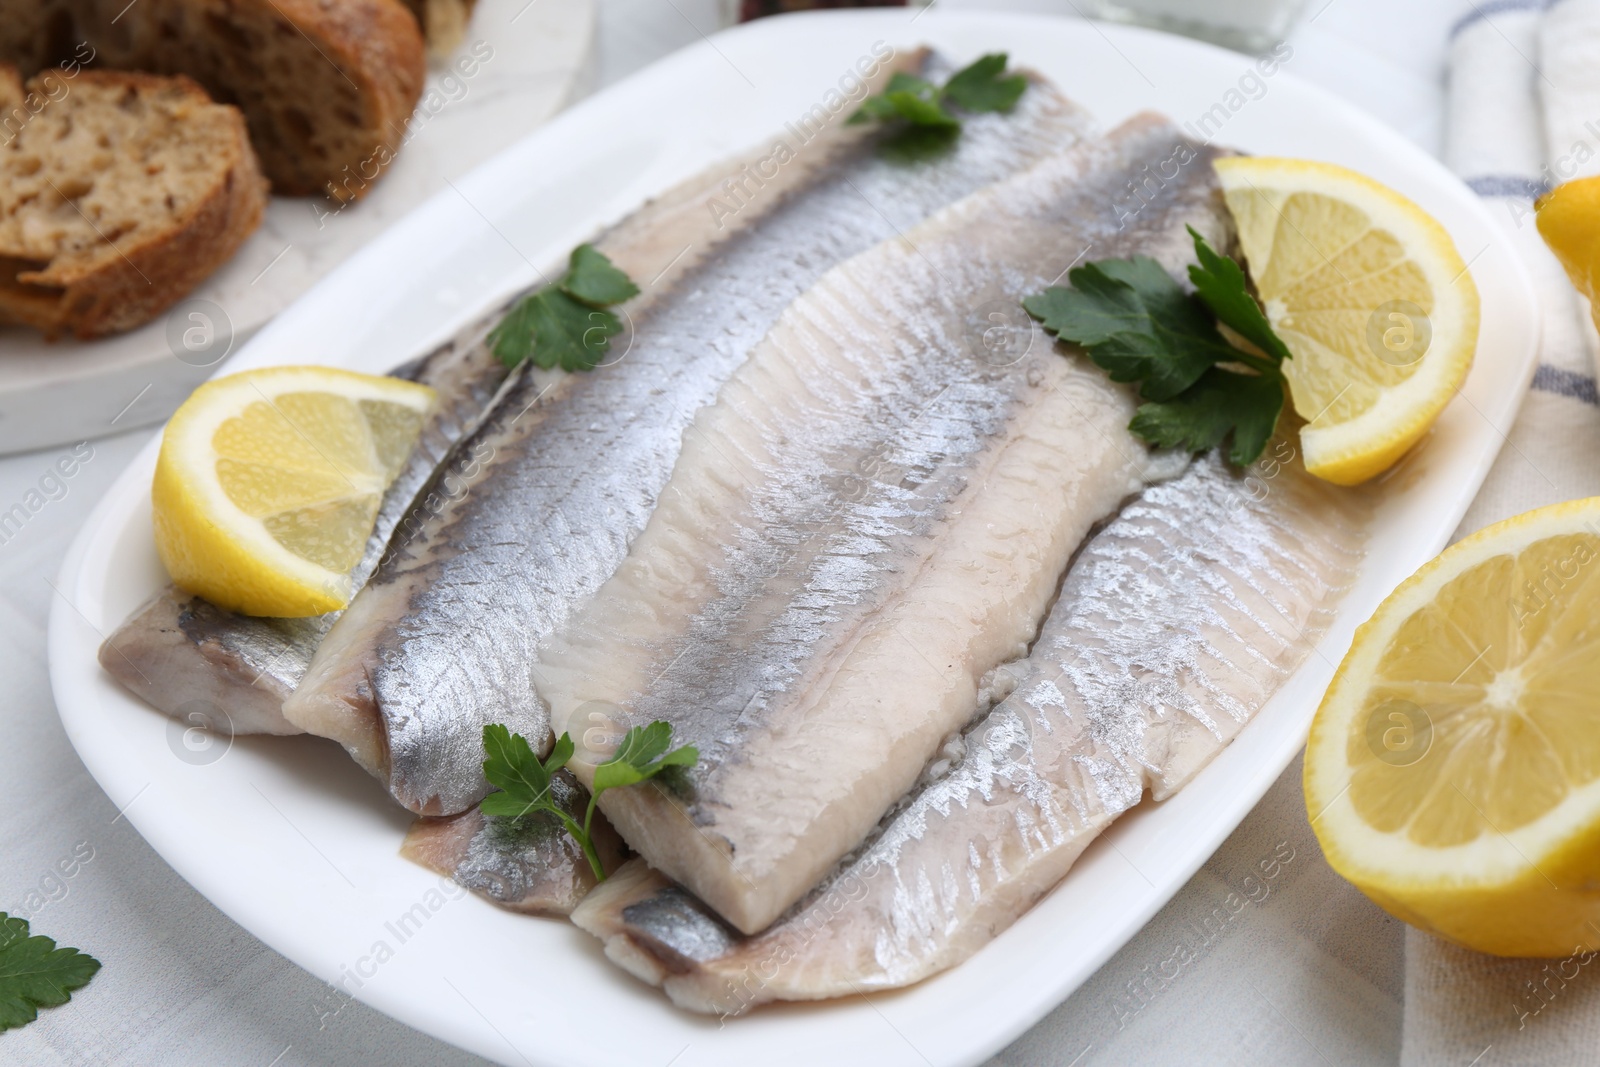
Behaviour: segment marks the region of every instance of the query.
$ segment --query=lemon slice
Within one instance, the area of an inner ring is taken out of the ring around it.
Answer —
[[[220,606],[255,616],[309,616],[343,608],[352,596],[351,571],[363,555],[384,493],[406,461],[436,400],[433,389],[410,382],[322,367],[275,367],[232,375],[201,385],[173,416],[165,430],[151,492],[157,548],[174,583]]]
[[[1328,163],[1239,156],[1216,161],[1216,168],[1251,274],[1270,322],[1294,355],[1284,366],[1296,412],[1307,421],[1300,434],[1306,466],[1311,474],[1342,485],[1358,484],[1386,470],[1426,433],[1468,373],[1476,347],[1479,307],[1477,290],[1450,237],[1436,221],[1409,200],[1366,177]]]
[[[1396,917],[1483,952],[1515,956],[1565,956],[1577,947],[1600,948],[1600,497],[1543,508],[1487,528],[1448,549],[1401,585],[1360,629],[1313,722],[1305,758],[1304,789],[1312,825],[1332,866]]]

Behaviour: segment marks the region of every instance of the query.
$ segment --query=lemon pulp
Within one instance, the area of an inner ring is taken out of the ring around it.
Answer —
[[[1342,484],[1357,484],[1385,471],[1425,434],[1467,374],[1476,345],[1479,301],[1471,277],[1444,228],[1413,203],[1368,178],[1336,166],[1300,160],[1242,157],[1218,160],[1216,166],[1251,274],[1269,320],[1294,355],[1284,366],[1295,411],[1307,422],[1301,433],[1307,469],[1316,476]]]
[[[202,386],[173,417],[164,436],[153,489],[158,548],[175,582],[223,607],[255,615],[312,615],[344,607],[352,591],[349,573],[362,558],[386,490],[406,462],[434,402],[433,390],[413,383],[317,367],[285,367],[230,376]]]
[[[1395,915],[1470,947],[1505,955],[1558,956],[1600,945],[1600,498],[1541,509],[1491,527],[1449,549],[1397,589],[1361,630],[1314,720],[1306,758],[1307,811],[1332,865]]]

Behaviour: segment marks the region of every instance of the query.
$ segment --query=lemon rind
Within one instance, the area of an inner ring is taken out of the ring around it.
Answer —
[[[310,615],[344,606],[351,594],[349,575],[328,570],[289,551],[272,538],[261,519],[248,514],[229,499],[217,478],[212,440],[221,423],[238,415],[248,404],[294,392],[324,392],[359,400],[380,400],[404,405],[426,415],[436,404],[436,393],[426,386],[400,379],[380,378],[336,368],[312,366],[286,366],[240,373],[209,381],[198,388],[173,417],[165,431],[158,468],[165,468],[163,492],[177,495],[183,506],[209,519],[198,537],[215,553],[226,556],[229,570],[247,560],[274,575],[275,595],[266,597],[259,589],[243,601],[227,595],[213,576],[173,575],[179,583],[232,609],[272,615],[298,604]],[[370,485],[355,484],[355,490],[381,494],[387,486],[381,478],[370,478]],[[190,537],[186,549],[198,547]]]
[[[1300,430],[1306,465],[1311,473],[1342,484],[1356,484],[1384,471],[1425,435],[1463,383],[1475,357],[1480,308],[1477,288],[1449,233],[1436,219],[1403,195],[1366,176],[1337,165],[1305,160],[1264,157],[1235,157],[1215,161],[1223,191],[1285,184],[1295,192],[1311,192],[1350,202],[1366,212],[1375,225],[1396,235],[1432,285],[1435,303],[1429,318],[1434,340],[1416,371],[1402,383],[1384,390],[1375,406],[1348,422],[1318,428],[1313,421]],[[1301,416],[1315,421],[1321,412],[1300,412]]]
[[[1371,826],[1356,811],[1347,791],[1352,773],[1345,754],[1352,720],[1359,710],[1383,655],[1407,618],[1434,601],[1445,584],[1460,574],[1496,556],[1519,553],[1535,542],[1580,531],[1600,536],[1600,496],[1555,505],[1487,527],[1446,550],[1402,583],[1357,631],[1351,651],[1337,671],[1315,719],[1306,750],[1304,781],[1311,822],[1332,865],[1353,881],[1393,892],[1398,888],[1419,892],[1507,885],[1525,879],[1531,868],[1562,857],[1572,844],[1600,824],[1600,779],[1574,788],[1565,800],[1531,822],[1510,830],[1487,833],[1459,846],[1435,847],[1411,843],[1403,831],[1383,832]]]

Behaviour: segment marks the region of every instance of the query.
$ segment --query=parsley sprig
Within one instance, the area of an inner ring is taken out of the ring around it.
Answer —
[[[582,823],[552,798],[551,778],[569,762],[576,748],[569,734],[563,733],[546,759],[540,760],[525,737],[499,724],[486,725],[482,733],[487,757],[482,766],[489,782],[500,790],[486,796],[479,806],[483,814],[514,818],[542,813],[556,818],[581,847],[598,881],[607,878],[590,834],[599,796],[608,789],[626,787],[654,778],[669,767],[692,767],[698,760],[698,750],[689,744],[670,751],[671,725],[659,720],[646,726],[629,728],[610,759],[596,766],[589,800]]]
[[[1069,272],[1072,289],[1053,287],[1024,300],[1024,306],[1051,334],[1084,347],[1091,359],[1117,382],[1137,382],[1142,402],[1128,428],[1157,446],[1206,451],[1232,436],[1229,461],[1242,467],[1257,459],[1273,433],[1285,399],[1281,362],[1291,356],[1247,288],[1245,274],[1237,262],[1216,252],[1193,227],[1189,227],[1199,263],[1187,269],[1196,293],[1186,293],[1158,262],[1146,256],[1090,262]],[[1216,323],[1221,322],[1256,350],[1246,351],[1226,339]]]
[[[986,54],[951,76],[942,88],[916,75],[900,72],[894,74],[882,93],[868,97],[849,120],[850,125],[872,121],[904,121],[908,127],[953,134],[959,131],[961,122],[948,105],[970,113],[1010,111],[1028,86],[1027,77],[1017,74],[1006,76],[1007,53]]]
[[[0,911],[0,1033],[35,1021],[39,1008],[60,1006],[70,1000],[71,993],[87,984],[100,968],[100,962],[75,948],[58,947],[52,939],[39,935],[30,936],[30,927],[27,920]]]
[[[499,360],[512,367],[529,358],[542,369],[590,370],[604,360],[612,336],[621,331],[622,321],[608,309],[638,294],[639,288],[603,254],[591,245],[582,244],[570,254],[568,269],[559,280],[521,299],[489,334],[488,341]]]

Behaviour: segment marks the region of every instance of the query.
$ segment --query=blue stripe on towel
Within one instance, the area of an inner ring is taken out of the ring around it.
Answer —
[[[1550,0],[1488,0],[1473,5],[1473,10],[1459,19],[1452,27],[1447,36],[1452,39],[1466,28],[1495,14],[1526,11],[1541,11],[1550,5]]]
[[[1600,397],[1597,393],[1597,383],[1594,377],[1541,364],[1537,368],[1531,385],[1533,389],[1574,399],[1592,406],[1600,405]]]
[[[1506,174],[1494,174],[1470,178],[1465,182],[1472,191],[1481,197],[1513,197],[1535,199],[1549,191],[1549,183],[1543,179],[1529,178]]]

